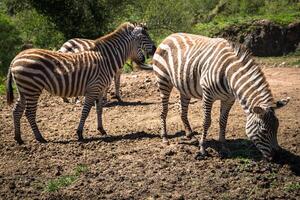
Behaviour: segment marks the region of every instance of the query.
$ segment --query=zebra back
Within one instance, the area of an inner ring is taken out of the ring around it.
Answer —
[[[73,38],[75,39],[71,39],[64,43],[58,51],[61,52],[65,53],[69,52],[71,53],[75,53],[92,49],[95,45],[94,40],[85,39],[79,38]]]

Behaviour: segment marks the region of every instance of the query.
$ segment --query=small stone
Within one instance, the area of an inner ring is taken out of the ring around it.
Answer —
[[[9,189],[13,190],[14,188],[15,190],[16,186],[14,182],[11,182],[9,185]]]

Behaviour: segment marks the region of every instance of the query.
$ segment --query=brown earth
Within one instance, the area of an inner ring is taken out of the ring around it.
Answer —
[[[198,150],[196,145],[183,144],[179,142],[183,136],[183,127],[179,116],[178,105],[178,92],[172,94],[168,118],[168,130],[170,137],[170,145],[164,145],[159,136],[159,116],[160,112],[159,94],[155,85],[155,78],[151,71],[135,72],[122,76],[122,92],[125,103],[119,104],[112,100],[104,110],[104,125],[109,135],[105,137],[99,135],[96,130],[96,122],[95,107],[91,112],[85,126],[84,136],[87,142],[81,143],[77,142],[76,131],[81,111],[81,105],[63,103],[61,99],[44,94],[40,100],[37,120],[44,137],[48,140],[48,144],[41,144],[35,141],[26,119],[22,117],[22,126],[24,145],[17,145],[13,138],[11,107],[6,106],[3,95],[0,101],[1,116],[0,129],[0,199],[300,199],[300,69],[294,68],[264,68],[265,73],[276,98],[291,97],[291,102],[284,108],[277,111],[280,122],[278,137],[281,147],[285,149],[274,163],[264,162],[259,153],[245,135],[244,129],[245,123],[245,115],[237,102],[230,113],[227,132],[228,145],[231,151],[231,157],[224,159],[220,158],[218,152],[218,117],[219,102],[215,104],[213,112],[213,123],[208,136],[208,147],[209,155],[207,159],[201,160],[194,159]],[[54,192],[47,191],[47,184],[52,180],[57,180],[74,173],[79,166],[84,166],[85,170],[75,177],[74,182]],[[193,129],[200,134],[202,120],[201,101],[193,100],[190,109],[189,116]]]

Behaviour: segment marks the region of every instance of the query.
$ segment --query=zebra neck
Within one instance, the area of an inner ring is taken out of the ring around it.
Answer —
[[[110,40],[101,41],[98,41],[97,46],[97,51],[99,51],[102,57],[103,56],[109,59],[110,65],[113,69],[114,72],[118,71],[124,65],[126,61],[129,57],[129,54],[131,46],[131,38],[127,36],[123,36],[115,37]]]
[[[267,81],[264,75],[259,66],[254,63],[253,59],[249,59],[249,60],[243,63],[238,63],[234,66],[233,64],[232,68],[228,74],[228,80],[230,89],[235,97],[239,102],[244,110],[246,114],[249,114],[254,107],[259,105],[260,106],[266,106],[271,105],[273,101],[273,97]]]

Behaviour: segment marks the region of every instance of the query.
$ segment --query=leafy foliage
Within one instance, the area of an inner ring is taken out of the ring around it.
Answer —
[[[21,39],[18,31],[15,25],[11,19],[7,16],[0,12],[0,75],[2,75],[6,73],[6,69],[7,69],[13,57],[17,52],[21,44]]]
[[[231,25],[249,22],[258,19],[267,19],[284,25],[300,20],[300,2],[295,0],[200,0],[179,0],[175,1],[171,0],[141,0],[137,1],[131,0],[21,0],[2,0],[0,3],[0,77],[5,73],[11,60],[18,52],[23,44],[31,43],[35,47],[51,49],[57,49],[68,39],[76,37],[94,39],[113,30],[120,24],[125,21],[138,21],[147,23],[152,37],[158,44],[168,35],[174,32],[189,32],[202,35],[213,36],[221,30]]]
[[[25,10],[20,12],[16,14],[14,19],[15,21],[16,26],[20,33],[21,33],[20,36],[25,44],[29,43],[31,44],[35,44],[32,46],[39,48],[54,49],[58,47],[62,44],[64,43],[65,39],[64,35],[60,32],[56,30],[55,25],[49,21],[47,17],[44,16],[37,13],[35,9],[30,9],[32,10]]]

